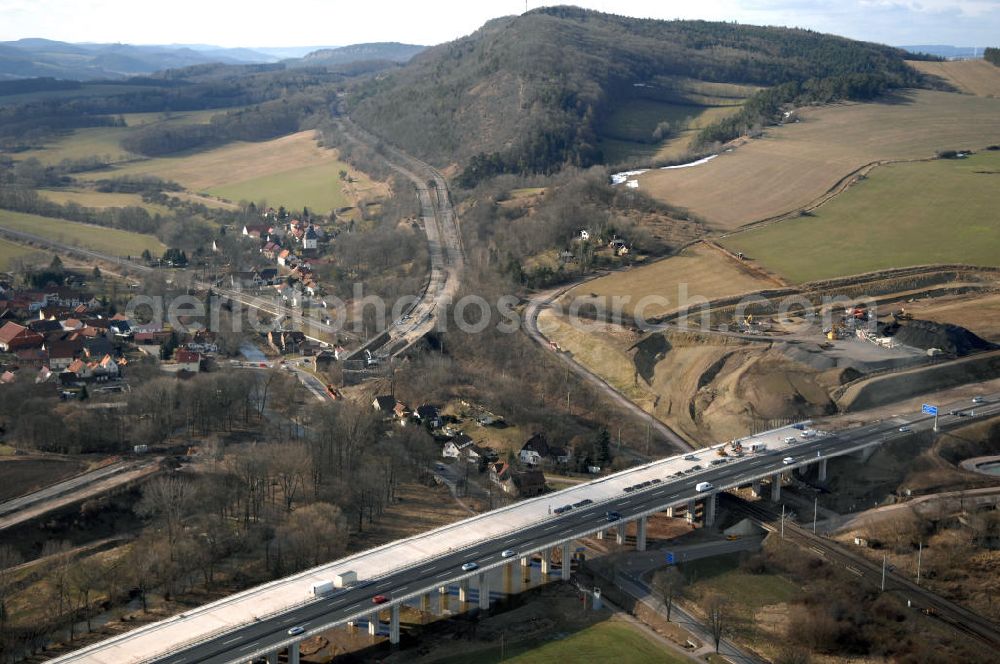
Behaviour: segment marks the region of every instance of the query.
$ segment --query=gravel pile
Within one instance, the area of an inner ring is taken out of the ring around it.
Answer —
[[[897,342],[913,347],[923,349],[937,348],[949,355],[964,356],[975,352],[992,349],[997,346],[982,339],[964,327],[924,320],[912,320],[907,322],[887,324],[882,333],[893,337]]]

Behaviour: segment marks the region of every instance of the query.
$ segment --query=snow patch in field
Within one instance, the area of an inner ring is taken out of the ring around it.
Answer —
[[[691,162],[683,164],[663,167],[662,166],[661,170],[666,170],[687,168],[700,165],[708,162],[716,158],[719,155],[711,155],[701,159]]]
[[[612,185],[626,184],[629,188],[638,188],[638,181],[631,179],[636,176],[641,175],[649,171],[651,169],[640,169],[611,174],[611,181]],[[663,167],[659,170],[666,170],[686,168],[701,165],[714,159],[719,155],[715,154],[688,163]]]

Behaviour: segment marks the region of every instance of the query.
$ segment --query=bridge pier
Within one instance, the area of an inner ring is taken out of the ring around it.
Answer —
[[[616,528],[616,544],[620,546],[625,544],[626,534],[626,522],[619,522]]]
[[[368,632],[371,637],[377,635],[378,630],[380,623],[379,613],[380,612],[376,611],[370,614],[368,624]]]
[[[876,443],[863,448],[856,452],[858,458],[860,462],[865,463],[874,453],[877,447]]]
[[[479,610],[489,610],[490,604],[490,590],[488,578],[487,578],[485,573],[478,574]]]
[[[665,513],[668,518],[673,518],[674,516],[674,508],[675,507],[671,506],[666,508]]]
[[[761,481],[762,480],[758,479],[751,482],[751,492],[753,496],[758,498],[762,495],[761,490]]]
[[[503,577],[504,587],[504,592],[507,596],[513,594],[513,572],[514,568],[512,563],[507,563],[504,567]]]
[[[469,583],[468,579],[464,579],[459,582],[459,601],[464,604],[468,602],[468,597]]]
[[[571,577],[571,559],[570,542],[565,542],[562,544],[561,559],[561,580],[565,581],[569,581]]]
[[[713,526],[715,522],[717,503],[717,493],[712,493],[706,497],[704,505],[704,525],[707,527]]]
[[[780,500],[781,490],[781,473],[777,473],[771,476],[771,502],[777,502]]]
[[[647,542],[647,517],[640,517],[636,522],[636,550],[641,552],[646,550]]]
[[[448,587],[443,585],[438,588],[439,595],[447,595],[448,593]]]
[[[300,664],[300,657],[299,642],[296,642],[288,646],[288,664]]]
[[[530,561],[529,557],[523,555],[520,559],[520,563],[522,567],[526,568],[530,566]]]
[[[429,613],[431,609],[431,597],[429,593],[424,593],[426,594],[421,595],[420,604],[420,609],[422,613]]]
[[[823,458],[818,465],[818,482],[825,482],[827,479],[827,459]]]
[[[696,500],[691,500],[687,502],[685,518],[688,524],[693,525],[695,521],[696,507]]]
[[[394,645],[398,644],[400,640],[400,604],[396,604],[391,607],[390,618],[389,643]]]
[[[266,655],[267,663],[270,664],[278,664],[279,653],[276,650],[275,652],[271,652]]]
[[[605,536],[605,531],[603,530],[599,530],[596,534],[596,539],[601,540],[603,540]]]
[[[550,563],[551,553],[548,549],[541,551],[541,574],[546,577],[550,572]]]

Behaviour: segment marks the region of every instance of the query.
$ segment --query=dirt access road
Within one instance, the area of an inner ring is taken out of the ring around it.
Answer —
[[[51,511],[95,496],[144,478],[156,472],[159,468],[160,457],[138,461],[123,461],[67,479],[34,492],[0,504],[0,531],[41,516]]]
[[[603,379],[566,354],[558,352],[554,355],[577,375],[596,388],[624,410],[647,424],[668,443],[680,451],[687,451],[695,449],[692,445],[661,421],[642,409],[614,388]],[[575,282],[566,286],[536,294],[529,302],[525,311],[524,324],[526,333],[544,348],[551,349],[551,343],[538,328],[538,316],[541,310],[549,307],[551,303],[569,289],[577,286],[582,282]]]

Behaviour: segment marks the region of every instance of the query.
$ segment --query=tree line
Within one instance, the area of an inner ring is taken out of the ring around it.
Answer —
[[[1000,48],[991,47],[987,47],[984,51],[983,56],[986,61],[991,63],[997,66],[1000,66]]]

